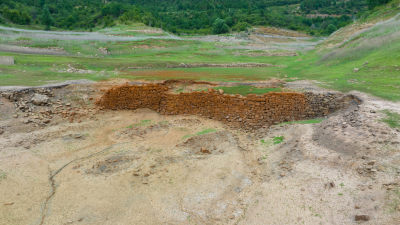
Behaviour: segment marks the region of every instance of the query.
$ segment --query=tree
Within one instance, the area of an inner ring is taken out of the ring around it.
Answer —
[[[50,26],[53,25],[54,22],[52,17],[51,16],[49,9],[47,6],[48,5],[45,5],[43,11],[43,13],[41,19],[42,24],[46,26],[45,30],[50,30]]]
[[[225,23],[226,22],[222,19],[217,18],[213,24],[212,29],[214,34],[219,34],[228,33],[229,31],[229,26]]]
[[[4,17],[11,21],[13,23],[17,24],[26,25],[30,24],[31,20],[31,16],[25,11],[21,11],[16,9],[9,9],[8,7],[4,7],[2,11],[3,11],[3,13]]]
[[[330,34],[336,31],[337,29],[337,27],[335,25],[331,24],[330,23],[327,27],[326,31],[329,35]]]
[[[233,28],[233,30],[238,31],[247,31],[250,26],[248,23],[244,22],[240,22],[236,24]]]
[[[372,9],[376,7],[377,6],[385,4],[391,1],[389,0],[367,0],[369,8]]]

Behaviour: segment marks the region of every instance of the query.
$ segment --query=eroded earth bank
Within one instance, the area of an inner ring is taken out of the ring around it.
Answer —
[[[176,82],[122,85],[118,82],[74,84],[31,89],[7,88],[1,89],[0,110],[0,224],[111,224],[359,224],[400,224],[400,130],[391,128],[381,121],[384,109],[400,112],[399,104],[376,99],[361,93],[343,94],[320,89],[308,83],[279,84],[283,86],[283,92],[243,97],[211,89],[218,84],[206,83]],[[153,90],[141,97],[136,91],[155,86],[165,88],[165,91]],[[251,85],[270,87],[278,84],[258,83]],[[289,120],[301,120],[295,123],[284,123]],[[116,94],[121,98],[109,99]],[[289,101],[284,96],[291,96]]]

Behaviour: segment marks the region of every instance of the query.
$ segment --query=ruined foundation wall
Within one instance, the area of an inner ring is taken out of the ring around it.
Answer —
[[[292,93],[283,92],[275,93],[269,93],[262,95],[251,95],[246,96],[222,94],[215,90],[211,89],[207,92],[201,92],[183,93],[177,94],[168,92],[168,87],[164,84],[150,84],[141,86],[125,85],[112,88],[105,93],[97,102],[98,105],[106,109],[129,109],[133,110],[141,108],[148,108],[166,115],[179,115],[183,114],[192,115],[197,115],[225,122],[236,127],[240,127],[246,129],[255,129],[286,121],[299,120],[318,117],[325,116],[341,107],[343,102],[337,94]]]

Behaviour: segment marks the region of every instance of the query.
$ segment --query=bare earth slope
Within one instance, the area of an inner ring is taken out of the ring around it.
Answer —
[[[384,109],[400,112],[399,103],[390,103],[358,93],[363,103],[332,115],[321,123],[313,124],[278,125],[252,133],[232,129],[219,122],[196,116],[163,116],[146,109],[131,111],[99,111],[91,104],[100,94],[99,89],[108,86],[84,84],[55,89],[45,95],[50,96],[47,105],[35,106],[32,113],[49,109],[53,111],[50,121],[17,111],[20,116],[14,119],[15,107],[7,94],[0,98],[1,126],[0,145],[0,224],[214,224],[359,224],[398,224],[400,220],[400,167],[400,131],[389,127],[380,121]],[[283,142],[275,141],[274,137],[283,137]]]

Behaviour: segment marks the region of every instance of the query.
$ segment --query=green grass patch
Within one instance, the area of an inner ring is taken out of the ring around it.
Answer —
[[[281,125],[285,125],[289,124],[287,125],[298,124],[316,124],[320,123],[325,119],[321,118],[318,118],[314,119],[305,120],[293,121],[285,122],[278,124]]]
[[[259,88],[251,86],[245,85],[238,85],[240,86],[226,87],[222,87],[224,86],[218,87],[214,87],[215,91],[216,90],[222,89],[226,94],[239,94],[243,96],[245,96],[249,94],[254,94],[261,95],[270,92],[278,92],[282,90],[279,88]]]
[[[267,140],[261,139],[260,141],[261,145],[265,146],[276,145],[282,143],[284,140],[284,136],[275,136],[277,137],[273,137],[272,139]]]
[[[387,203],[386,208],[388,209],[389,213],[393,213],[397,212],[399,207],[400,207],[400,188],[395,188],[386,195],[388,195],[387,197],[389,198],[386,198],[391,200]]]
[[[198,136],[207,134],[217,132],[217,130],[213,128],[208,128],[206,129],[205,129],[194,134],[190,134],[183,136],[183,139],[187,139],[195,136]]]
[[[2,171],[1,169],[0,172],[0,181],[7,179],[7,175],[6,172]]]
[[[385,110],[382,112],[386,114],[386,117],[382,119],[382,122],[384,122],[390,126],[392,128],[400,128],[400,114],[393,112],[392,112],[388,110]]]
[[[135,127],[141,127],[150,125],[152,121],[150,120],[141,120],[140,122],[133,125]]]
[[[284,136],[279,136],[275,137],[271,140],[273,140],[273,144],[277,145],[278,144],[282,143],[284,140]]]
[[[207,128],[209,129],[205,129],[201,131],[196,133],[196,135],[202,135],[210,133],[213,133],[217,131],[216,129],[212,128]]]

